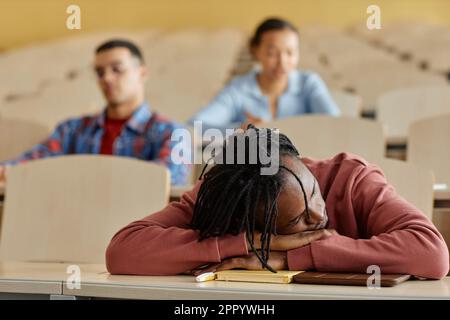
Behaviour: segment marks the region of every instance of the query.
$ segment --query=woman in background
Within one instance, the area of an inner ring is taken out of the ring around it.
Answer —
[[[241,127],[246,128],[248,124],[256,125],[262,122],[284,117],[315,113],[337,116],[341,113],[330,95],[325,84],[317,74],[309,71],[301,71],[297,69],[299,58],[299,35],[297,30],[290,22],[276,18],[271,18],[264,21],[256,30],[250,41],[250,52],[261,67],[253,70],[246,74],[235,78],[205,107],[190,119],[189,124],[193,125],[194,121],[202,121],[205,128],[216,128],[220,129]]]

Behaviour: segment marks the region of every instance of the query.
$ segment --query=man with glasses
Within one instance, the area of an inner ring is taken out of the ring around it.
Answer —
[[[186,185],[191,167],[185,164],[174,163],[171,158],[172,149],[181,142],[171,140],[172,131],[182,127],[150,110],[149,106],[144,97],[144,84],[148,74],[142,54],[137,46],[126,40],[117,39],[105,42],[96,49],[94,68],[98,79],[98,83],[107,103],[106,107],[102,113],[68,120],[60,124],[48,139],[17,158],[0,164],[0,181],[5,179],[6,167],[34,159],[71,154],[101,154],[132,157],[163,164],[171,171],[171,185]]]

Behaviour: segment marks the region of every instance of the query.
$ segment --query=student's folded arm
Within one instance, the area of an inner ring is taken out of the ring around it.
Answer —
[[[194,126],[195,121],[201,121],[204,130],[212,128],[218,129],[225,133],[225,129],[229,128],[232,129],[240,127],[241,123],[239,116],[242,112],[241,100],[233,84],[230,84],[215,96],[212,101],[193,116],[188,121],[190,125]]]
[[[358,175],[354,177],[351,200],[361,236],[360,240],[343,235],[335,235],[323,240],[316,241],[307,246],[289,251],[288,256],[289,268],[302,270],[311,269],[327,272],[351,272],[366,273],[369,266],[374,265],[379,266],[382,273],[389,273],[410,274],[415,276],[433,279],[439,279],[445,276],[449,270],[449,260],[448,249],[444,240],[435,227],[421,211],[401,198],[387,182],[380,170],[375,165],[364,166]]]
[[[60,124],[48,138],[44,141],[42,143],[38,144],[28,151],[23,153],[18,157],[0,164],[7,166],[11,166],[19,164],[31,160],[55,156],[61,155],[67,153],[65,149],[68,142],[71,138],[71,134],[72,130],[70,122],[65,122]]]
[[[335,116],[339,116],[341,113],[340,109],[334,101],[326,85],[317,73],[312,73],[308,78],[305,85],[309,93],[308,98],[311,113],[324,114]]]
[[[198,232],[188,227],[191,221],[196,195],[200,185],[199,181],[192,191],[186,192],[179,202],[173,202],[164,209],[141,220],[134,222],[117,232],[111,241],[106,252],[106,263],[108,271],[112,274],[151,275],[176,275],[191,270],[208,263],[216,263],[228,257],[244,255],[248,254],[247,244],[244,232],[236,236],[229,235],[222,237],[212,237],[198,242]]]

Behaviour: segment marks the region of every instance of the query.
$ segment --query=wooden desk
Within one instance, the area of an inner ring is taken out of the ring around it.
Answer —
[[[202,283],[196,283],[193,276],[171,276],[163,277],[147,276],[113,276],[107,273],[104,265],[79,264],[81,272],[81,287],[70,289],[67,284],[70,274],[66,273],[69,263],[25,263],[3,262],[0,266],[0,293],[16,293],[27,294],[27,298],[38,295],[69,297],[88,297],[132,299],[239,299],[365,299],[450,299],[450,276],[438,281],[426,281],[412,280],[392,288],[370,289],[364,287],[342,286],[283,284],[267,284],[213,281]]]
[[[182,195],[184,193],[191,190],[193,187],[193,185],[187,185],[185,186],[171,186],[170,193],[170,199],[173,200],[178,200]],[[435,191],[435,200],[440,201],[450,201],[450,190],[448,189],[446,190],[441,190]],[[3,200],[4,195],[5,191],[5,186],[4,182],[0,182],[0,202],[4,201]]]
[[[450,200],[450,190],[448,189],[446,190],[437,190],[434,192],[434,196],[435,200],[439,200],[441,201],[446,200]]]
[[[171,201],[174,201],[179,199],[183,193],[192,189],[193,187],[192,185],[188,185],[186,186],[177,186],[173,187],[173,185],[170,190],[170,197]],[[0,182],[0,205],[4,200],[5,188],[5,184],[2,182]]]
[[[69,279],[70,273],[67,273],[67,268],[72,263],[18,262],[0,262],[0,299],[10,298],[19,299],[61,299],[63,292],[63,283]],[[81,266],[81,275],[85,272],[95,273],[98,270],[107,270],[103,265],[92,265],[86,264]]]
[[[84,273],[80,289],[69,289],[63,284],[63,294],[68,295],[92,297],[140,299],[239,299],[327,299],[450,299],[450,277],[438,281],[425,281],[413,280],[392,288],[370,289],[363,287],[287,284],[270,284],[212,281],[197,284],[192,276],[143,277],[139,276],[113,276],[99,271],[93,274]]]
[[[170,198],[173,199],[179,199],[183,193],[192,189],[193,187],[193,185],[188,185],[184,186],[171,186],[170,193]],[[2,202],[4,197],[5,191],[5,184],[4,182],[0,182],[0,202]]]
[[[406,147],[407,143],[407,137],[405,136],[388,136],[386,139],[387,145],[389,145],[401,147]]]
[[[440,208],[450,208],[450,190],[448,189],[446,190],[435,190],[434,195],[434,207],[435,209]]]
[[[17,298],[24,298],[31,299],[38,298],[49,299],[50,295],[62,295],[62,281],[68,276],[65,272],[66,268],[61,264],[33,263],[22,263],[0,262],[0,298],[6,298],[10,297]]]

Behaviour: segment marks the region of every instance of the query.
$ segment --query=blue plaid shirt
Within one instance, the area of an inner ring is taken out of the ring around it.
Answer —
[[[170,170],[172,185],[182,185],[187,183],[190,175],[191,165],[187,164],[175,164],[171,158],[172,150],[180,141],[171,141],[172,132],[181,126],[155,113],[150,112],[148,104],[144,103],[137,109],[123,127],[122,131],[113,144],[113,155],[131,157],[143,160],[152,161],[163,164]],[[2,163],[2,165],[15,165],[19,163],[34,159],[71,154],[99,154],[104,131],[106,111],[101,113],[68,120],[58,125],[50,137],[45,141],[37,145],[14,160]],[[184,144],[185,150],[190,151],[190,147]]]

